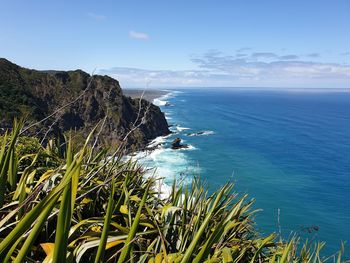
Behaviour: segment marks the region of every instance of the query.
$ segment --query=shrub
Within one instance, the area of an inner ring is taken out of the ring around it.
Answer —
[[[73,150],[71,140],[67,145],[64,157],[56,154],[55,144],[51,143],[46,149],[40,146],[35,138],[26,139],[19,137],[20,125],[15,124],[12,133],[2,139],[0,154],[1,187],[0,198],[0,258],[5,262],[163,262],[322,262],[327,259],[319,255],[324,244],[316,244],[314,248],[308,244],[302,245],[302,249],[298,252],[298,238],[293,238],[289,241],[276,241],[276,235],[262,236],[253,229],[252,215],[256,212],[249,210],[253,202],[245,196],[238,198],[233,191],[233,184],[229,182],[210,196],[199,180],[194,179],[191,186],[173,185],[172,191],[167,198],[161,198],[156,190],[157,179],[144,177],[145,170],[135,162],[122,160],[120,153],[116,152],[112,156],[103,150],[96,150],[85,145],[77,151]],[[21,167],[15,160],[16,154],[20,160],[27,153],[35,156],[30,164]],[[41,158],[55,160],[55,164],[48,169],[47,162],[37,162]],[[337,255],[339,263],[342,259],[342,250]],[[44,172],[37,176],[40,169]],[[335,256],[328,259],[334,260]]]

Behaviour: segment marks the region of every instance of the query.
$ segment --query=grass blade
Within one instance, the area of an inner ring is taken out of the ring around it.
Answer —
[[[111,185],[110,197],[109,198],[107,209],[105,217],[103,229],[99,245],[95,259],[94,263],[98,263],[103,262],[105,249],[106,249],[106,244],[109,230],[112,216],[114,208],[114,203],[115,185],[115,181],[113,178]]]
[[[19,252],[19,253],[14,261],[14,263],[20,263],[25,262],[25,260],[26,256],[31,248],[32,244],[34,243],[35,239],[39,234],[44,224],[56,203],[59,197],[59,195],[58,195],[53,198],[50,201],[47,205],[42,211],[36,222],[29,235],[26,239],[24,243]]]
[[[146,202],[150,185],[150,183],[148,183],[139,207],[135,217],[128,236],[126,240],[125,244],[123,248],[120,256],[118,260],[118,263],[121,263],[126,262],[127,258],[128,259],[131,247],[131,242],[134,238],[138,227],[141,215],[142,209]]]

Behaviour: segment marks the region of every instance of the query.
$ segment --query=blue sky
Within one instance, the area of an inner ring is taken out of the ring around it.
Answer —
[[[22,66],[38,69],[60,69],[64,70],[80,68],[90,73],[96,68],[96,73],[109,75],[118,79],[123,87],[142,87],[149,83],[152,87],[203,86],[273,87],[309,87],[350,88],[350,0],[283,0],[191,1],[140,1],[46,1],[42,0],[22,1],[14,0],[8,1],[0,0],[0,57],[4,57]]]

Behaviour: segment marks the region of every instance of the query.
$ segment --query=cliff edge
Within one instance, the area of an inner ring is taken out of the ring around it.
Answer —
[[[108,76],[95,75],[91,77],[88,73],[80,70],[70,71],[40,71],[23,68],[0,57],[0,111],[1,129],[3,130],[11,126],[13,118],[25,115],[29,121],[33,122],[45,118],[65,105],[70,104],[53,116],[30,131],[40,136],[49,133],[62,134],[69,130],[73,130],[85,137],[97,123],[106,117],[105,124],[100,134],[100,141],[105,143],[112,147],[117,146],[129,131],[134,129],[127,139],[127,147],[132,150],[138,150],[144,148],[149,141],[159,136],[166,135],[170,133],[166,119],[160,108],[145,100],[134,99],[124,96],[118,81]],[[137,128],[133,129],[136,119]]]

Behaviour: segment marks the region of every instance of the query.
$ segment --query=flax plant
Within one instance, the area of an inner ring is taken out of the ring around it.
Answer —
[[[144,168],[132,161],[125,161],[122,157],[121,150],[112,154],[106,150],[97,148],[95,143],[90,142],[93,132],[88,137],[83,147],[73,150],[74,141],[69,138],[64,150],[54,141],[49,141],[45,148],[39,145],[36,152],[18,154],[18,140],[22,126],[21,122],[15,122],[12,131],[4,134],[0,141],[0,258],[3,262],[163,262],[324,262],[343,262],[343,249],[329,257],[324,257],[322,253],[323,243],[311,244],[299,244],[300,240],[296,236],[285,242],[273,234],[262,236],[254,228],[253,218],[257,211],[251,209],[253,201],[248,199],[247,195],[241,196],[234,193],[234,185],[229,182],[213,193],[209,193],[200,181],[195,178],[190,186],[174,183],[169,197],[161,198],[155,188],[157,179],[146,177]]]

